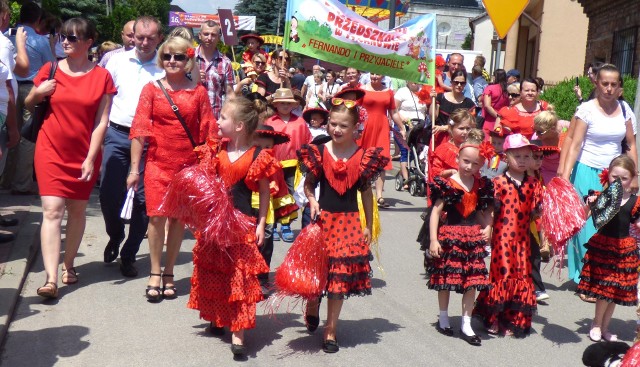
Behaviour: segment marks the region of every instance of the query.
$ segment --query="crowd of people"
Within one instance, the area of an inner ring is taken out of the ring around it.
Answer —
[[[16,195],[34,193],[33,171],[42,204],[41,250],[47,279],[36,293],[45,298],[58,298],[58,280],[69,286],[81,281],[73,265],[84,233],[88,198],[97,185],[108,240],[103,253],[106,264],[120,259],[120,271],[124,277],[137,277],[136,257],[144,238],[148,236],[150,272],[144,296],[153,303],[178,297],[173,272],[187,226],[196,236],[188,307],[197,310],[215,336],[231,330],[233,357],[245,356],[245,330],[255,327],[256,304],[268,297],[273,284],[269,279],[274,241],[294,242],[291,250],[314,246],[313,238],[323,243],[323,289],[306,298],[303,317],[309,333],[319,328],[321,299],[327,297],[327,319],[321,348],[327,353],[338,352],[337,331],[342,302],[351,296],[371,294],[371,242],[377,240],[378,210],[391,207],[384,197],[384,172],[392,169],[392,160],[399,160],[400,189],[408,190],[410,158],[426,161],[427,208],[419,238],[424,253],[429,288],[437,291],[439,314],[435,329],[447,337],[456,335],[447,315],[451,291],[462,294],[462,320],[459,336],[470,345],[481,346],[482,340],[471,327],[471,316],[480,316],[490,334],[524,337],[529,334],[537,303],[548,299],[540,273],[541,262],[549,260],[551,250],[539,218],[544,215],[543,192],[557,178],[571,182],[588,209],[610,185],[621,185],[621,208],[598,229],[589,220],[567,249],[570,276],[582,301],[596,303],[589,339],[617,341],[609,325],[616,305],[638,305],[638,246],[629,229],[640,224],[635,117],[629,105],[620,100],[623,80],[615,65],[595,63],[588,68],[595,90],[585,101],[577,88],[580,105],[568,127],[560,123],[551,105],[539,99],[544,83],[541,78],[520,78],[519,71],[497,69],[490,79],[480,55],[468,74],[462,54],[436,58],[436,82],[434,88],[348,67],[338,73],[315,64],[309,76],[301,65],[291,66],[293,54],[283,49],[265,53],[260,34],[243,35],[242,71],[235,73],[230,59],[219,50],[220,25],[213,21],[202,22],[198,36],[179,26],[166,35],[162,23],[144,15],[123,25],[121,45],[106,41],[91,55],[97,36],[94,24],[79,17],[56,23],[33,2],[22,6],[19,27],[10,38],[0,35],[0,143],[2,185]],[[47,110],[35,143],[19,138],[35,106],[46,102]],[[430,133],[417,158],[407,144],[407,132],[418,125]],[[5,0],[0,0],[0,29],[7,30],[11,10]],[[299,216],[307,235],[296,237],[290,224]],[[66,212],[64,256],[59,277],[63,219]],[[15,220],[0,218],[0,226],[16,225]],[[14,239],[8,234],[0,233],[0,242]],[[311,267],[304,260],[294,266]]]

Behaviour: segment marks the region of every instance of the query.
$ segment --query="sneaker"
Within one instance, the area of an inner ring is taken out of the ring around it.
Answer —
[[[546,292],[542,291],[536,291],[535,293],[536,297],[536,301],[538,302],[542,301],[547,300],[550,298],[548,294]]]
[[[289,243],[294,241],[294,235],[290,227],[291,226],[288,226],[282,225],[280,234],[283,241],[285,242],[289,242]]]

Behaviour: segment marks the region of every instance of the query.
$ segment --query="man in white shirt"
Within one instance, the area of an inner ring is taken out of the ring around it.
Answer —
[[[139,187],[135,193],[128,236],[120,252],[121,261],[120,270],[124,277],[135,277],[138,273],[134,265],[136,254],[143,239],[148,225],[144,192],[144,153],[140,165],[140,172],[130,172],[131,159],[129,133],[142,89],[146,83],[162,78],[165,71],[158,67],[156,62],[157,46],[162,40],[162,25],[157,19],[147,16],[137,18],[133,26],[135,47],[131,50],[114,55],[105,66],[111,74],[118,92],[114,97],[110,114],[110,125],[105,138],[102,166],[102,178],[100,188],[100,202],[107,233],[110,239],[104,251],[104,261],[108,263],[114,261],[118,256],[119,245],[125,239],[125,226],[120,214],[126,195],[126,181],[129,174],[140,174]]]
[[[133,28],[134,20],[131,20],[124,25],[121,33],[122,43],[123,47],[118,48],[108,52],[104,54],[98,63],[98,65],[105,68],[107,64],[111,57],[117,54],[133,49],[135,45],[134,38]]]

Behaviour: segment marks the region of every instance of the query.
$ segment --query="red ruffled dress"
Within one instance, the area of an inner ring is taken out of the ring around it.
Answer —
[[[587,251],[583,260],[584,265],[580,275],[580,281],[577,292],[581,294],[625,306],[637,305],[638,301],[637,293],[638,275],[638,268],[640,261],[636,240],[629,233],[629,226],[640,218],[640,201],[636,195],[632,195],[625,204],[621,206],[620,211],[592,237],[586,245]]]
[[[167,214],[159,210],[169,185],[177,173],[184,168],[197,164],[197,158],[192,145],[182,125],[176,116],[165,96],[156,83],[152,82],[143,87],[131,128],[130,139],[138,137],[147,137],[149,143],[146,157],[144,181],[147,216],[164,216]],[[199,85],[194,89],[171,91],[167,91],[178,108],[196,143],[204,142],[208,137],[217,132],[217,125],[211,109],[207,91],[203,86]]]
[[[475,180],[472,190],[468,192],[455,180],[436,177],[434,183],[430,183],[430,192],[432,203],[439,199],[444,201],[443,215],[444,219],[438,229],[438,240],[443,250],[441,257],[432,259],[427,273],[431,274],[429,285],[429,289],[455,291],[459,293],[463,293],[470,289],[483,290],[491,288],[484,259],[488,255],[484,248],[486,243],[481,234],[481,227],[477,222],[477,212],[486,209],[493,204],[493,186],[491,181],[484,177]]]
[[[225,235],[221,233],[205,237],[204,233],[196,232],[196,244],[193,250],[194,271],[191,280],[191,291],[187,307],[200,310],[200,317],[211,322],[218,327],[228,326],[231,331],[255,328],[256,303],[263,299],[261,287],[256,275],[270,271],[255,243],[255,225],[251,225],[249,232],[244,235],[245,241],[223,245],[215,240]],[[220,177],[235,207],[243,215],[253,217],[254,224],[259,212],[251,207],[252,191],[259,191],[258,182],[274,174],[281,167],[274,158],[271,150],[253,147],[247,151],[235,162],[231,162],[228,157],[225,144],[215,140],[202,147],[200,164],[206,167],[212,174]],[[226,222],[233,213],[225,212],[214,212],[212,220]]]
[[[527,336],[530,332],[532,316],[537,306],[533,282],[531,277],[532,265],[529,259],[530,255],[530,222],[533,211],[541,205],[542,191],[542,186],[537,178],[525,176],[522,183],[518,186],[506,173],[493,179],[496,208],[493,233],[491,242],[492,248],[490,268],[490,281],[493,289],[481,291],[477,299],[473,313],[484,318],[485,326],[490,327],[497,321],[500,333],[504,333],[508,330],[518,337]]]
[[[370,189],[370,182],[382,173],[389,159],[381,154],[382,148],[359,149],[347,160],[335,160],[324,146],[306,145],[299,150],[298,155],[302,166],[319,182],[320,192],[318,200],[321,209],[320,222],[327,251],[329,272],[326,294],[329,299],[345,299],[353,295],[371,295],[371,271],[370,262],[373,258],[368,245],[363,239],[356,192]]]
[[[436,177],[441,175],[443,171],[451,169],[458,170],[457,156],[460,148],[450,141],[446,141],[441,144],[433,151],[429,168],[430,169],[429,176],[432,180]]]

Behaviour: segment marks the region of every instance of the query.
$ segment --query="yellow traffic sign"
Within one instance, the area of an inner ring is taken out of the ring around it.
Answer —
[[[484,5],[498,35],[500,39],[505,38],[509,30],[522,13],[529,3],[529,0],[483,0]]]

